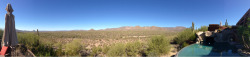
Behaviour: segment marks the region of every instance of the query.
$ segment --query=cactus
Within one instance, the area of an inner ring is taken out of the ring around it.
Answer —
[[[37,34],[39,37],[39,32],[37,28]]]

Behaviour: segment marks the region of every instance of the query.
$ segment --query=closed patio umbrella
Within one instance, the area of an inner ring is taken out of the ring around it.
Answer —
[[[13,13],[12,15],[13,10],[11,4],[7,4],[7,5],[6,9],[7,13],[5,16],[5,27],[2,39],[2,44],[5,46],[16,46],[18,43],[16,31],[15,26],[15,21]]]

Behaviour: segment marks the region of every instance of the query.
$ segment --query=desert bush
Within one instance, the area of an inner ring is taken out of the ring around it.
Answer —
[[[166,54],[169,52],[171,47],[170,46],[170,41],[164,36],[154,36],[149,40],[148,44],[147,55],[150,56],[156,56]]]
[[[82,51],[84,49],[84,45],[82,45],[81,40],[75,39],[73,41],[64,45],[65,49],[65,54],[69,56],[77,56],[81,55],[79,54],[81,50]]]
[[[96,55],[101,54],[102,50],[102,48],[100,47],[94,47],[91,49],[92,51],[90,55],[93,56],[98,56]]]
[[[61,47],[60,47],[54,52],[56,52],[55,55],[58,56],[63,56],[65,52],[63,51]]]
[[[102,52],[105,54],[109,51],[110,47],[111,46],[104,45],[102,49]]]
[[[137,41],[138,42],[127,43],[126,46],[126,54],[129,56],[133,56],[140,55],[140,52],[143,51],[143,44],[141,42]]]
[[[189,34],[191,34],[191,35],[188,40],[190,41],[194,41],[192,42],[196,41],[196,37],[197,39],[195,32]]]
[[[30,33],[19,33],[17,34],[18,38],[18,42],[25,45],[30,49],[36,47],[38,47],[39,43],[39,37],[37,35]]]
[[[246,50],[250,51],[250,24],[248,21],[247,26],[239,26],[237,30],[238,32],[237,33],[239,36],[240,41],[243,45]],[[250,18],[247,19],[250,20]]]
[[[124,36],[141,36],[139,35],[146,36],[159,35],[163,34],[170,35],[174,35],[179,31],[175,32],[164,31],[160,30],[152,31],[144,30],[146,31],[66,31],[50,32],[39,32],[41,38],[89,38],[87,39],[97,38],[101,39],[106,38],[120,38]]]
[[[108,56],[131,56],[142,55],[142,53],[144,50],[144,44],[138,41],[137,42],[133,42],[127,43],[128,44],[122,43],[114,44],[109,47],[108,46],[104,47],[103,46],[103,51],[102,52]]]
[[[177,44],[182,44],[182,43],[187,41],[190,40],[195,40],[196,36],[195,38],[195,34],[191,29],[187,28],[189,29],[186,29],[178,34],[176,38],[173,40],[177,42]]]
[[[185,47],[189,45],[188,43],[184,42],[182,45],[182,47]]]
[[[52,45],[55,46],[59,48],[62,48],[63,46],[64,45],[60,42],[58,42]]]
[[[4,30],[0,29],[0,39],[2,39],[3,35],[3,31]]]
[[[28,33],[18,33],[17,36],[18,36],[18,40],[20,44],[23,44],[29,48],[27,49],[29,49],[37,56],[54,56],[55,54],[53,53],[55,53],[51,45],[43,44],[45,43],[40,43],[39,38],[36,34]]]
[[[64,55],[64,51],[62,49],[63,46],[61,42],[58,42],[53,45],[56,47],[58,47],[55,52],[56,52],[56,56],[63,56]]]
[[[48,46],[44,44],[40,44],[36,47],[31,49],[33,53],[37,56],[55,56],[56,55],[54,49],[53,50],[52,46]]]
[[[117,43],[117,44],[112,45],[110,49],[109,50],[106,55],[109,56],[127,56],[126,52],[126,48],[125,44],[121,43]]]
[[[197,30],[200,31],[204,31],[202,32],[207,31],[208,31],[208,26],[202,26]]]

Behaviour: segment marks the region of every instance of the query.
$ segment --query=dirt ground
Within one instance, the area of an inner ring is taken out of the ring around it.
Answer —
[[[177,47],[179,46],[177,45],[172,44],[171,46],[172,48],[171,47],[169,55],[172,57],[176,56],[178,52]]]

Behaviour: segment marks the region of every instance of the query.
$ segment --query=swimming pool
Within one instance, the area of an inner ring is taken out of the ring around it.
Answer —
[[[219,47],[217,45],[215,48],[215,45],[211,46],[197,44],[193,44],[191,45],[190,45],[182,49],[178,52],[177,57],[189,57],[187,56],[195,57],[199,57],[214,56],[240,56],[237,52],[233,52],[235,51],[231,49],[230,46],[226,45],[222,44],[224,45],[218,45],[222,47],[217,48]]]

